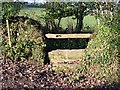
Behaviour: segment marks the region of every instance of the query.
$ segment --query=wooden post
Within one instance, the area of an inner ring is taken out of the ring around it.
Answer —
[[[103,23],[105,19],[104,18],[104,14],[103,10],[102,5],[99,5],[102,17],[103,21],[102,19]]]
[[[98,18],[99,12],[97,5],[98,1],[96,0],[96,4],[94,5],[96,5],[96,9],[97,19],[97,24],[99,28],[100,25],[100,19]]]
[[[108,0],[106,0],[106,8],[108,7]],[[108,14],[108,10],[106,9],[106,16]]]
[[[9,23],[8,18],[6,21],[8,33],[9,45],[11,48],[11,43],[10,36],[10,32]]]

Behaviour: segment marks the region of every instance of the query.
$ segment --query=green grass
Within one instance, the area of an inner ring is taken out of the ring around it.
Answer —
[[[85,16],[83,21],[84,25],[84,27],[88,26],[92,27],[96,27],[95,26],[97,23],[96,18],[94,16],[88,15],[86,16]]]
[[[44,14],[45,15],[44,9],[45,10],[44,8],[25,8],[21,9],[21,10],[19,14],[19,16],[24,16],[25,15],[40,22],[42,24],[44,24],[44,20],[41,18]]]
[[[69,26],[67,25],[72,25],[74,29],[76,25],[76,19],[72,19],[73,16],[69,16],[71,17],[66,17],[61,19],[60,28],[61,26],[64,30],[65,29]],[[58,21],[57,19],[56,22]]]
[[[45,24],[44,19],[40,18],[41,16],[45,15],[45,11],[44,10],[46,9],[42,8],[25,8],[21,10],[19,14],[21,16],[25,15],[30,17],[31,18],[32,18],[38,21],[43,25]],[[85,16],[83,22],[83,26],[85,27],[89,27],[94,28],[96,26],[97,22],[94,16],[87,15],[89,16]],[[73,28],[75,28],[76,24],[76,19],[72,19],[73,16],[69,16],[71,17],[62,18],[60,25],[63,29],[65,29],[69,26],[67,25],[73,25]],[[56,24],[58,21],[59,20],[56,20]]]
[[[19,14],[20,15],[27,15],[32,18],[37,19],[38,19],[38,15],[39,16],[45,15],[44,9],[45,10],[44,8],[25,8],[21,9],[21,10]]]
[[[95,17],[96,16],[88,15],[84,17],[83,22],[83,31],[96,31],[97,21]]]

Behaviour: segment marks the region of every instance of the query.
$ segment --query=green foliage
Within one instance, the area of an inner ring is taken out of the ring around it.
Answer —
[[[38,60],[42,62],[43,62],[44,58],[44,53],[43,51],[45,46],[44,41],[43,43],[44,38],[41,31],[39,31],[36,27],[32,25],[30,19],[25,20],[25,21],[21,18],[20,17],[19,21],[15,22],[16,23],[11,22],[10,26],[11,30],[10,29],[11,33],[11,37],[12,47],[9,47],[7,37],[8,39],[7,35],[7,31],[5,27],[3,27],[3,33],[2,40],[3,38],[2,47],[2,54],[5,55],[7,56],[5,57],[10,57],[11,59],[16,60],[29,59]]]
[[[9,29],[9,23],[8,19],[12,16],[15,16],[17,13],[18,15],[18,13],[20,10],[22,6],[22,4],[18,2],[17,3],[13,2],[3,2],[2,5],[2,14],[4,19],[6,19],[6,23],[7,27],[6,25],[8,32],[8,34],[9,44],[11,48],[11,42],[10,37],[11,39],[10,33],[10,29],[9,31],[10,27]]]
[[[45,10],[46,12],[45,8],[32,8],[26,7],[22,9],[21,8],[19,15],[20,16],[24,16],[24,15],[36,20],[40,22],[42,26],[45,26],[45,20],[46,19],[42,18],[46,13]],[[57,33],[68,32],[70,33],[68,29],[67,31],[67,28],[70,28],[68,26],[70,25],[74,28],[70,29],[71,31],[73,29],[73,32],[75,28],[77,23],[77,21],[76,23],[77,19],[73,18],[75,16],[69,16],[71,17],[66,17],[62,18],[59,26],[61,27],[61,31],[60,29],[58,30],[59,29],[55,29],[59,31],[57,32],[56,30]],[[88,32],[92,30],[93,31],[98,29],[94,29],[95,26],[97,26],[97,22],[95,17],[91,15],[88,15],[84,17],[83,22],[83,27],[82,31],[87,31],[85,32],[89,31]],[[60,21],[57,19],[55,19],[55,23],[58,23]]]
[[[120,53],[119,49],[120,41],[119,36],[120,30],[119,32],[120,26],[120,24],[118,23],[120,19],[120,15],[119,14],[115,14],[117,15],[114,15],[112,21],[110,16],[106,17],[104,22],[102,22],[102,24],[98,27],[98,31],[96,37],[93,37],[89,43],[88,42],[88,46],[86,50],[86,60],[85,62],[88,67],[89,67],[88,70],[90,71],[94,68],[91,68],[91,66],[97,69],[92,71],[97,75],[97,73],[99,73],[99,77],[104,77],[108,79],[109,81],[110,79],[109,77],[114,78],[113,80],[111,79],[111,81],[114,81],[115,79],[119,80],[118,79],[113,77],[116,77],[119,72],[118,69],[119,69],[118,64],[119,66],[119,51]],[[96,73],[96,70],[99,70],[99,72],[97,71]]]
[[[2,15],[2,4],[0,2],[0,21],[1,23]]]
[[[19,13],[19,12],[22,7],[22,3],[18,2],[3,2],[2,5],[2,11],[3,17],[7,19],[12,16],[14,16]]]
[[[74,32],[80,32],[81,28],[82,29],[83,24],[82,20],[83,22],[83,18],[85,14],[84,13],[85,9],[86,11],[86,7],[83,3],[79,2],[50,2],[46,3],[46,15],[44,17],[46,21],[46,26],[49,26],[48,29],[50,29],[50,27],[49,25],[51,24],[52,31],[53,30],[59,29],[61,20],[63,19],[61,18],[72,16],[76,17],[74,18],[77,19],[76,24],[76,31]],[[55,23],[55,19],[58,19],[58,23]]]

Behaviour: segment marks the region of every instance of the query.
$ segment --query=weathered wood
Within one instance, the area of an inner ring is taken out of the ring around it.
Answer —
[[[48,38],[60,39],[65,38],[90,38],[92,34],[88,34],[90,33],[86,34],[46,34],[45,36]]]
[[[11,48],[11,39],[10,32],[9,21],[7,19],[6,21],[8,33],[9,45]]]

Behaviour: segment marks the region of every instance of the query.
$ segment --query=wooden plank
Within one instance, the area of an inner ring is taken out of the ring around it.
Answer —
[[[60,39],[65,38],[90,38],[92,34],[88,34],[90,33],[86,34],[46,34],[45,36],[48,38]]]

